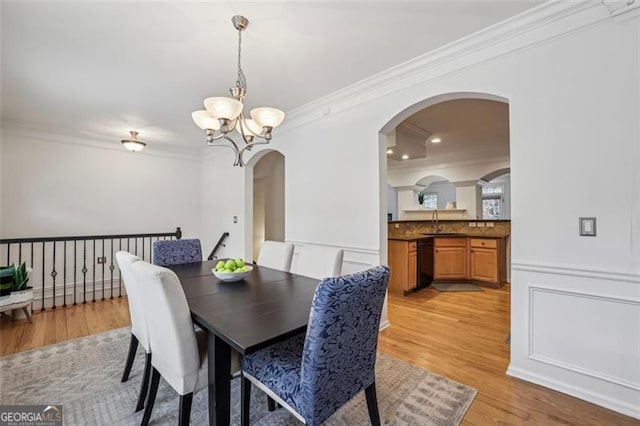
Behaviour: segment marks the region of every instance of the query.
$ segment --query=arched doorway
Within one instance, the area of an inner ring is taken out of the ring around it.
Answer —
[[[285,235],[285,200],[284,196],[285,188],[285,156],[279,152],[274,150],[264,150],[254,156],[248,164],[252,169],[252,220],[250,221],[252,254],[254,261],[258,256],[265,240],[284,241]]]
[[[399,220],[393,224],[381,223],[381,256],[390,262],[397,258],[408,259],[407,265],[400,271],[417,272],[414,276],[420,277],[420,260],[425,252],[431,261],[422,264],[443,265],[434,280],[449,281],[453,287],[476,283],[485,278],[473,271],[490,264],[487,270],[497,270],[496,277],[484,281],[500,284],[510,280],[504,278],[504,269],[509,267],[503,256],[505,245],[503,235],[497,235],[509,226],[497,220],[485,223],[482,218],[482,178],[493,179],[510,171],[509,105],[506,98],[491,94],[472,92],[457,92],[434,96],[409,106],[395,115],[379,131],[380,175],[380,198],[394,195],[387,185],[396,188],[396,208]],[[442,290],[457,292],[439,296],[439,291],[419,281],[401,278],[407,285],[396,285],[396,292],[391,299],[393,309],[402,310],[403,303],[427,305],[443,300],[455,300],[454,304],[466,297],[472,304],[474,295],[466,292],[478,289]],[[487,129],[485,117],[490,115],[488,111],[494,111],[500,119],[499,135],[505,155],[486,160],[501,148],[490,144],[491,150],[484,150],[477,144],[468,152],[469,156],[478,156],[462,161],[440,149],[448,142],[464,139],[473,129],[469,123],[478,123],[478,138],[469,140],[489,140],[492,129]],[[494,238],[496,246],[494,257],[481,258],[471,247],[483,238]],[[445,106],[464,102],[464,113],[452,116],[464,125],[447,133],[437,129],[452,124],[457,125],[456,120],[444,120],[445,111],[453,109]],[[495,329],[504,329],[504,338],[507,337],[510,312],[508,307],[496,315]],[[500,288],[489,290],[503,306],[508,306],[509,286],[505,285]],[[421,144],[413,151],[404,151],[399,139],[402,133]],[[422,126],[416,117],[424,121],[427,110],[432,110],[430,118],[437,118],[433,127]],[[444,314],[442,324],[459,321],[456,310]],[[420,248],[425,247],[442,248],[440,257]],[[418,192],[430,193],[431,198],[420,203],[417,197]],[[455,270],[447,279],[444,266],[449,265]],[[402,252],[398,248],[402,246],[398,241],[404,241],[407,248]],[[405,325],[404,318],[397,318],[398,324]],[[381,222],[387,217],[386,212],[381,217]],[[384,202],[386,208],[394,203]],[[436,154],[429,157],[429,151]],[[412,289],[412,282],[418,285]]]

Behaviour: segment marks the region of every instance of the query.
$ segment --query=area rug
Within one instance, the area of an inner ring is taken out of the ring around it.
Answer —
[[[142,413],[134,413],[144,360],[143,351],[137,353],[130,379],[125,383],[120,383],[130,336],[128,327],[0,358],[0,405],[42,404],[63,404],[63,420],[65,425],[140,425]],[[380,413],[383,425],[458,425],[477,394],[476,390],[378,352],[376,367],[376,383]],[[251,425],[299,425],[298,421],[283,408],[268,412],[266,396],[253,386],[251,398]],[[178,395],[162,380],[150,423],[157,425],[177,425]],[[363,391],[327,420],[326,425],[358,425],[369,424],[368,411]],[[205,425],[208,420],[207,392],[205,388],[194,396],[191,418],[192,425]],[[232,425],[240,425],[240,403],[239,380],[235,378],[232,382]]]
[[[454,292],[475,291],[483,291],[480,287],[476,285],[467,283],[436,283],[431,285],[437,290],[443,292]]]

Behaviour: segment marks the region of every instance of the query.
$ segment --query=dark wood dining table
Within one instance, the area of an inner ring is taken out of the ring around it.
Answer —
[[[295,335],[306,329],[313,296],[319,280],[261,266],[254,265],[252,273],[240,282],[224,282],[213,276],[212,269],[217,262],[216,260],[169,266],[178,276],[187,298],[193,321],[208,333],[208,369],[209,425],[230,425],[231,357],[232,349],[244,355]]]

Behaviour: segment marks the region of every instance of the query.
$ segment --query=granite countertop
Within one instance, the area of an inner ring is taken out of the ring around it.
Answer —
[[[442,238],[459,238],[463,237],[482,238],[488,239],[507,238],[509,235],[478,235],[461,233],[453,234],[448,234],[421,234],[402,236],[388,236],[388,240],[409,241],[415,241],[425,239],[430,239],[435,237]]]

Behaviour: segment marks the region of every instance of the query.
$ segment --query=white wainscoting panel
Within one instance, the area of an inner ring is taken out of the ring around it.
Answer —
[[[544,287],[530,286],[530,310],[529,358],[538,361],[619,384],[640,391],[640,301],[560,290]]]
[[[511,297],[512,301],[511,336],[511,360],[507,374],[554,389],[640,419],[640,275],[618,271],[595,271],[575,265],[570,267],[545,264],[513,262],[512,269]]]

